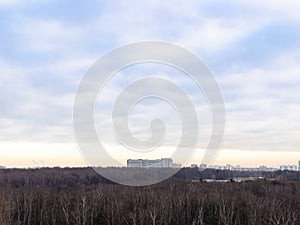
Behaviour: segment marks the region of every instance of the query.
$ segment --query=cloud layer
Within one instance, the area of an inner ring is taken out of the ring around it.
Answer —
[[[204,60],[213,71],[223,93],[227,110],[226,132],[223,147],[227,149],[259,151],[290,151],[299,152],[300,143],[298,139],[300,132],[300,123],[298,117],[300,113],[299,87],[300,81],[300,18],[298,1],[238,1],[232,0],[225,3],[218,1],[183,1],[178,3],[157,1],[128,1],[115,4],[105,1],[96,2],[34,1],[5,0],[0,2],[0,136],[0,148],[6,148],[8,143],[25,141],[31,143],[74,143],[72,123],[72,108],[75,94],[79,83],[86,70],[94,63],[97,58],[114,48],[134,41],[157,40],[175,43],[187,48]],[[195,103],[201,124],[202,132],[199,147],[204,147],[209,137],[211,119],[209,109],[201,92],[185,77],[169,75],[170,71],[158,70],[152,71],[145,67],[135,69],[136,76],[129,76],[130,71],[118,74],[115,79],[111,80],[101,99],[103,104],[96,106],[95,118],[99,129],[114,143],[110,129],[109,116],[112,96],[116,95],[123,87],[141,75],[167,77],[183,88]],[[158,101],[142,103],[132,115],[132,128],[137,136],[143,137],[147,136],[147,119],[158,113],[170,120],[168,146],[176,145],[178,134],[177,115],[167,106]],[[153,113],[154,108],[162,111]]]

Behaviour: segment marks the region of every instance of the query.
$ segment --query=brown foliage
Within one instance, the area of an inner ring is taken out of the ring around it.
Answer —
[[[263,180],[244,183],[209,183],[201,182],[193,183],[187,180],[172,179],[156,185],[141,187],[131,187],[108,183],[94,183],[90,181],[82,182],[86,178],[81,174],[74,175],[76,171],[68,172],[68,176],[64,175],[67,180],[77,185],[66,185],[66,182],[57,182],[57,177],[50,178],[51,169],[48,169],[46,177],[35,176],[39,180],[43,179],[49,185],[41,185],[32,177],[28,177],[26,185],[16,185],[17,178],[6,176],[13,182],[0,186],[0,225],[7,225],[95,225],[168,225],[228,225],[261,225],[279,224],[288,225],[300,224],[300,182],[271,182]],[[88,173],[88,179],[93,180],[92,175]],[[67,172],[59,170],[61,174]],[[21,171],[22,176],[24,171]]]

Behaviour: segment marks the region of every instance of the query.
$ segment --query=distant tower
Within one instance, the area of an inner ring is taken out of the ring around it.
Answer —
[[[298,171],[300,171],[300,159],[298,162]]]

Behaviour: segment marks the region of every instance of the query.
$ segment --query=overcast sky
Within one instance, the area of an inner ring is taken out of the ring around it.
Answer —
[[[207,64],[215,76],[224,97],[226,112],[226,130],[221,151],[215,162],[221,164],[231,163],[245,165],[254,165],[265,164],[275,166],[282,164],[296,164],[300,157],[300,28],[300,2],[295,0],[279,1],[178,1],[117,1],[76,1],[46,0],[42,1],[0,0],[0,165],[13,166],[34,166],[38,164],[70,166],[86,165],[77,147],[73,132],[72,117],[74,98],[80,81],[89,67],[100,57],[116,47],[137,41],[156,40],[177,44],[193,52]],[[200,91],[173,69],[152,65],[120,71],[108,84],[95,110],[95,120],[100,138],[105,139],[105,144],[112,152],[119,148],[113,138],[113,133],[110,129],[109,113],[113,104],[113,100],[124,86],[137,78],[156,76],[171,79],[185,90],[194,102],[202,128],[198,148],[203,150],[210,129],[209,125],[211,120],[209,110]],[[177,116],[169,105],[156,100],[144,102],[132,112],[132,129],[138,137],[147,137],[147,123],[158,114],[169,123],[165,149],[165,153],[169,154],[178,142],[180,126]],[[197,163],[202,160],[200,151],[191,162]],[[118,159],[125,163],[124,155]]]

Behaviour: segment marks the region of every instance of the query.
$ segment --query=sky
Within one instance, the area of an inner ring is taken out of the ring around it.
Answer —
[[[74,136],[72,116],[74,100],[79,83],[91,65],[99,58],[110,51],[120,46],[139,41],[154,40],[176,44],[187,49],[195,54],[205,62],[215,76],[224,98],[226,114],[226,129],[219,155],[213,163],[218,164],[225,164],[229,163],[250,166],[263,165],[278,166],[282,164],[296,164],[300,157],[300,87],[300,2],[295,0],[279,1],[240,1],[235,0],[223,1],[134,1],[101,1],[27,0],[0,0],[0,165],[10,167],[59,166],[83,166],[87,164],[78,147]],[[202,155],[208,141],[211,128],[211,115],[203,94],[187,79],[179,72],[164,65],[134,65],[133,67],[118,72],[105,87],[95,106],[95,123],[99,138],[114,157],[124,164],[127,157],[139,157],[139,154],[131,154],[116,142],[111,126],[110,114],[115,98],[125,86],[138,79],[154,76],[170,79],[188,93],[196,108],[199,116],[200,136],[196,153],[189,163],[200,163]],[[149,134],[147,127],[152,118],[156,116],[163,118],[168,126],[165,146],[161,146],[157,153],[145,154],[146,158],[167,157],[174,150],[180,137],[180,118],[169,105],[156,99],[150,99],[135,107],[129,121],[134,135],[140,138],[147,138]]]

